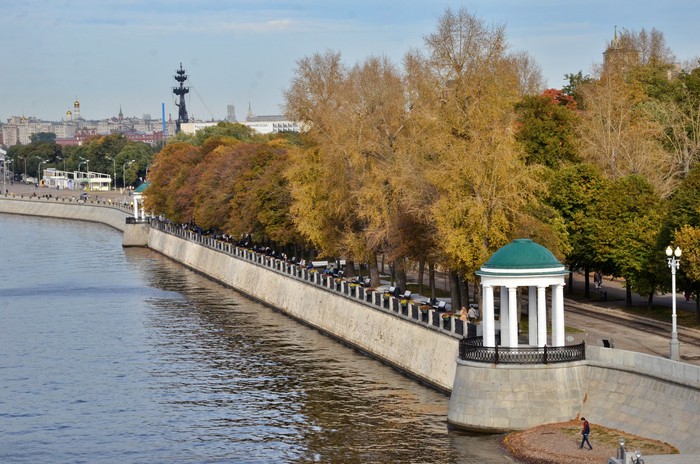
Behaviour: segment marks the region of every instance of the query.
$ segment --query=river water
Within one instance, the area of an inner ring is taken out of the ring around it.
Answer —
[[[446,422],[448,397],[406,378],[390,368],[147,249],[122,249],[120,233],[103,225],[0,214],[0,463],[503,463],[514,462],[500,449],[500,436],[471,435],[448,429]]]

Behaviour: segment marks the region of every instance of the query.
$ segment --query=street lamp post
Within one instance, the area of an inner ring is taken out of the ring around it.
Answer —
[[[113,161],[113,175],[114,189],[116,192],[116,162],[114,158],[110,157],[107,156],[106,158]]]
[[[8,161],[6,157],[3,162],[3,190],[2,194],[6,194],[7,191],[6,186],[6,180],[8,169],[8,165],[12,163],[13,159]]]
[[[81,160],[78,165],[78,170],[80,173],[80,166],[83,164],[87,165],[86,166],[86,177],[88,184],[88,190],[92,191],[91,190],[91,185],[89,173],[89,159],[83,158],[81,156],[80,160]]]
[[[47,161],[43,159],[39,159],[39,161],[37,169],[37,186],[40,185],[41,182],[43,177],[41,174],[41,165]]]
[[[676,247],[675,252],[669,245],[666,250],[668,265],[671,270],[672,280],[672,329],[670,345],[670,359],[676,361],[680,361],[679,348],[679,343],[677,335],[677,324],[676,301],[676,272],[680,265],[680,257],[682,253],[680,248]]]
[[[126,188],[125,177],[125,168],[135,162],[135,160],[131,160],[123,164],[123,186],[124,190]]]

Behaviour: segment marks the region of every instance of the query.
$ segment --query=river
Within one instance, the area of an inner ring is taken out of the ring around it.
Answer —
[[[0,463],[465,463],[496,464],[514,462],[500,449],[500,436],[473,435],[451,430],[446,423],[448,398],[331,339],[147,249],[121,248],[121,233],[103,225],[71,221],[6,215],[0,217]]]

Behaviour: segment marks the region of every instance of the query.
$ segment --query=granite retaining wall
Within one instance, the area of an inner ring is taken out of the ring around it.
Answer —
[[[244,254],[241,258],[204,244],[196,243],[156,229],[151,229],[148,242],[149,247],[195,270],[227,285],[306,324],[310,325],[393,366],[409,375],[445,392],[452,391],[460,336],[448,333],[430,324],[418,324],[398,314],[391,308],[380,307],[349,294],[334,292],[322,287],[318,275],[311,281],[291,277],[288,273],[274,268],[270,259],[243,249],[232,248],[231,252]]]
[[[133,210],[121,209],[114,205],[106,202],[92,202],[72,201],[68,199],[55,197],[51,198],[37,198],[3,195],[0,199],[0,213],[27,215],[86,221],[105,224],[123,232],[126,228],[126,218],[133,214]]]

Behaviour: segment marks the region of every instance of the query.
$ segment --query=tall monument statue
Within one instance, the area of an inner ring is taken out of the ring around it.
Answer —
[[[185,87],[184,84],[188,77],[185,72],[180,62],[180,69],[176,70],[175,80],[179,82],[179,87],[173,87],[173,93],[179,97],[179,103],[175,103],[179,108],[178,118],[176,124],[176,132],[180,132],[182,122],[187,123],[189,120],[186,107],[185,96],[189,91],[189,87]]]

